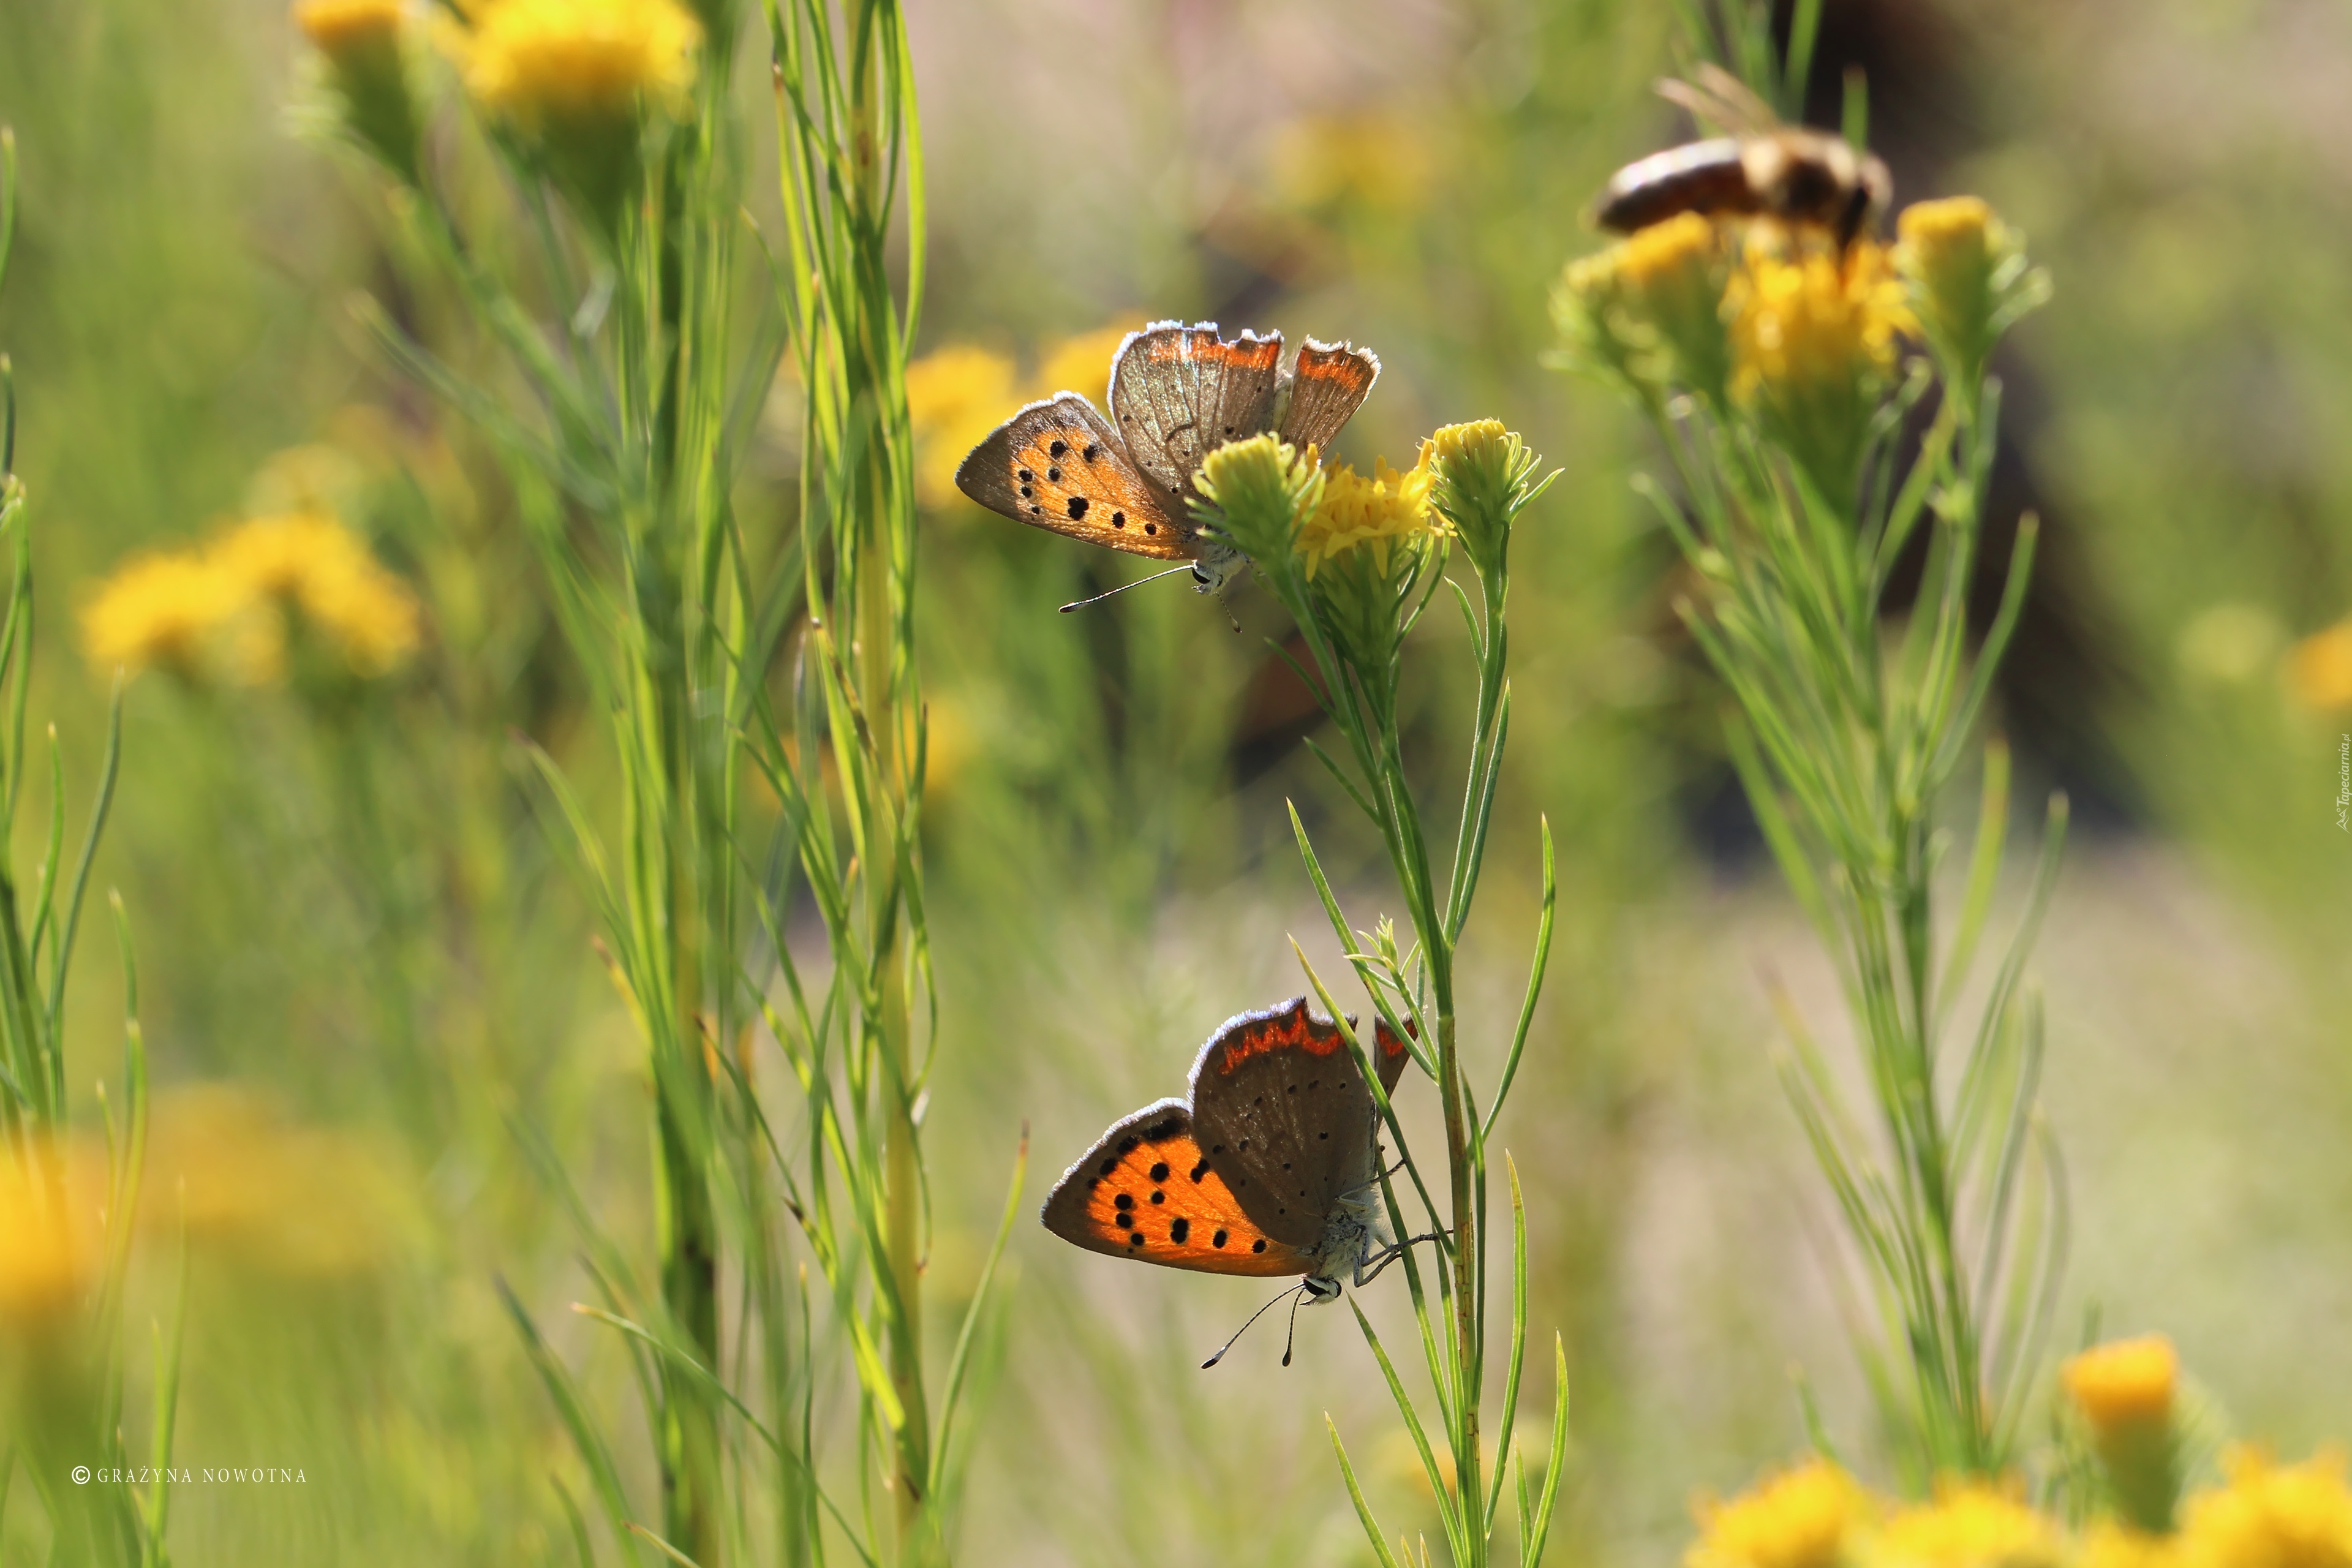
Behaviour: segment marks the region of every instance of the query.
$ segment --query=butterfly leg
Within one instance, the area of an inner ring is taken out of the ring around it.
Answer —
[[[1364,1288],[1390,1265],[1402,1256],[1409,1247],[1423,1242],[1444,1242],[1446,1233],[1433,1232],[1393,1244],[1359,1262],[1352,1283],[1359,1289]]]

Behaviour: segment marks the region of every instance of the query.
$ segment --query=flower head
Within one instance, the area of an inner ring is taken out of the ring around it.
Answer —
[[[1721,403],[1731,367],[1722,313],[1727,278],[1727,251],[1717,226],[1696,213],[1686,213],[1643,229],[1622,243],[1617,266],[1628,308],[1654,331],[1668,353],[1664,377]]]
[[[1294,548],[1316,616],[1359,676],[1383,690],[1392,682],[1395,654],[1413,611],[1414,590],[1441,552],[1452,529],[1430,503],[1433,475],[1424,464],[1401,473],[1381,461],[1368,479],[1342,464],[1326,469],[1320,500],[1303,515]]]
[[[2127,1426],[2165,1425],[2170,1418],[2179,1374],[2179,1357],[2170,1341],[2160,1334],[2100,1344],[2070,1359],[2061,1371],[2065,1390],[2095,1432],[2107,1433]]]
[[[2290,689],[2300,706],[2319,713],[2352,707],[2352,618],[2347,618],[2296,644],[2290,653],[2287,668]]]
[[[966,452],[1009,414],[1015,402],[1015,370],[1010,359],[973,345],[950,345],[917,360],[906,368],[906,384],[909,418],[919,453],[916,476],[919,496],[927,505],[941,505],[955,496],[954,475]]]
[[[1379,459],[1372,478],[1360,476],[1345,464],[1327,468],[1321,502],[1302,521],[1296,542],[1297,552],[1310,580],[1333,559],[1360,549],[1367,552],[1380,570],[1386,571],[1393,546],[1411,546],[1447,528],[1429,505],[1433,475],[1425,461],[1401,474]]]
[[[1517,434],[1508,430],[1499,420],[1490,418],[1442,427],[1423,442],[1417,467],[1431,473],[1430,502],[1454,530],[1482,576],[1490,575],[1505,564],[1509,533],[1518,513],[1544,486],[1528,486],[1528,479],[1538,460]]]
[[[1703,1533],[1685,1554],[1685,1568],[1834,1568],[1850,1554],[1856,1534],[1869,1518],[1869,1500],[1860,1486],[1838,1466],[1818,1458],[1788,1471],[1769,1477],[1730,1501],[1702,1504],[1696,1511]]]
[[[218,562],[257,598],[275,599],[334,647],[352,672],[366,678],[387,674],[405,661],[421,641],[420,607],[405,584],[378,563],[357,535],[335,518],[318,512],[249,520],[221,540],[214,549]]]
[[[1840,254],[1810,246],[1772,246],[1759,233],[1747,243],[1743,266],[1733,273],[1726,300],[1734,361],[1732,389],[1832,502],[1842,506],[1853,496],[1868,426],[1896,362],[1898,336],[1915,326],[1900,284],[1892,275],[1883,248],[1862,239]]]
[[[85,649],[89,660],[100,668],[163,667],[184,676],[194,676],[212,637],[245,607],[249,599],[243,584],[209,556],[194,551],[149,553],[131,560],[107,579],[79,612]]]
[[[642,162],[641,141],[649,114],[679,114],[696,78],[702,29],[696,18],[671,0],[488,0],[471,29],[452,36],[468,93],[486,112],[513,129],[543,160],[547,171],[603,238],[613,242]]]
[[[101,1203],[106,1185],[106,1165],[68,1146],[36,1139],[23,1145],[21,1156],[0,1155],[0,1214],[8,1217],[0,1226],[0,1342],[26,1328],[48,1322],[81,1297],[102,1257]]]
[[[2057,1526],[2005,1488],[1973,1480],[1939,1483],[1933,1502],[1900,1510],[1887,1521],[1876,1541],[1872,1559],[1886,1568],[2056,1568],[2063,1545]]]
[[[2020,240],[1979,197],[1961,196],[1913,204],[1898,216],[1895,267],[1906,282],[1925,337],[1943,363],[1947,376],[1964,387],[1973,385],[1995,341],[2010,323],[2048,298],[2047,277],[2028,268]]]
[[[1263,566],[1288,561],[1318,508],[1328,482],[1313,447],[1302,452],[1268,433],[1219,446],[1203,458],[1194,487],[1210,511],[1209,525],[1236,550]]]
[[[2075,1560],[2079,1568],[2181,1568],[2182,1555],[2180,1539],[2172,1534],[2148,1532],[2111,1520],[2098,1520],[2084,1536]]]
[[[299,0],[292,12],[297,25],[326,61],[345,126],[355,141],[409,184],[417,183],[420,123],[409,75],[410,18],[405,0]]]
[[[581,121],[632,119],[646,103],[674,108],[694,82],[701,28],[693,16],[670,0],[493,0],[480,15],[465,50],[466,89],[483,108],[534,131]]]
[[[2240,1447],[2224,1455],[2225,1486],[2192,1496],[2186,1506],[2182,1531],[2182,1556],[2189,1568],[2352,1568],[2352,1489],[2347,1489],[2345,1455],[2327,1450],[2297,1466],[2278,1466],[2259,1450]]]

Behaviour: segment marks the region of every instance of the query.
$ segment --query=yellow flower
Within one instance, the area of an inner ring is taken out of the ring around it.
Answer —
[[[1673,355],[1665,375],[1719,402],[1730,371],[1728,348],[1723,321],[1727,258],[1717,226],[1696,213],[1686,213],[1641,230],[1621,244],[1617,269],[1628,307],[1654,329]]]
[[[1129,332],[1126,327],[1110,326],[1063,339],[1045,353],[1036,378],[1036,397],[1045,398],[1065,390],[1079,393],[1098,407],[1106,406],[1113,357]]]
[[[2289,655],[2288,671],[2291,690],[2300,705],[2321,713],[2352,706],[2352,618],[2347,618],[2296,644]]]
[[[1979,197],[1959,196],[1915,204],[1899,214],[1895,268],[1907,282],[1926,338],[1945,363],[1946,375],[1971,387],[1995,342],[2009,324],[2048,297],[2047,277],[2027,268],[2021,241]]]
[[[1366,547],[1378,570],[1387,571],[1391,546],[1446,531],[1445,525],[1430,506],[1431,472],[1425,461],[1401,474],[1381,459],[1371,479],[1361,478],[1345,464],[1327,468],[1321,502],[1302,520],[1295,547],[1310,579],[1326,564],[1359,547]]]
[[[404,0],[300,0],[293,8],[293,19],[310,42],[331,58],[341,58],[352,51],[394,43],[402,31],[406,7]]]
[[[2067,1361],[2061,1372],[2065,1389],[2095,1431],[2104,1435],[2128,1426],[2164,1426],[2169,1421],[2179,1373],[2179,1358],[2170,1340],[2159,1334],[2098,1345]]]
[[[2225,1486],[2201,1492],[2188,1501],[2182,1531],[2182,1557],[2190,1568],[2352,1568],[2352,1490],[2346,1487],[2344,1453],[2328,1449],[2300,1465],[2281,1467],[2255,1449],[2240,1447],[2224,1455]]]
[[[1832,1568],[1844,1559],[1858,1531],[1867,1521],[1870,1500],[1857,1483],[1836,1465],[1818,1458],[1784,1473],[1769,1477],[1729,1502],[1703,1502],[1696,1510],[1703,1534],[1685,1552],[1684,1568]]]
[[[219,542],[214,551],[223,568],[257,597],[272,597],[299,614],[306,625],[325,635],[354,672],[366,678],[388,673],[406,660],[421,641],[420,609],[408,587],[377,563],[356,534],[332,517],[316,512],[247,521]]]
[[[481,106],[529,128],[629,118],[643,102],[675,108],[694,82],[701,28],[694,17],[669,0],[489,0],[464,47],[466,89]]]
[[[966,453],[1013,411],[1016,402],[1014,366],[1009,359],[976,346],[954,345],[935,352],[909,364],[905,374],[909,417],[919,452],[916,476],[919,497],[925,504],[936,506],[949,501],[956,493],[953,478]]]
[[[2179,1536],[2148,1532],[2105,1519],[2095,1523],[2084,1539],[2075,1560],[2078,1568],[2181,1568],[2180,1542]]]
[[[210,557],[191,552],[150,553],[129,561],[108,578],[80,612],[84,646],[91,663],[102,669],[162,666],[193,676],[208,641],[248,605],[251,597],[244,584]]]
[[[0,1339],[17,1329],[47,1321],[79,1300],[101,1259],[103,1238],[100,1205],[106,1184],[106,1166],[71,1151],[37,1140],[21,1158],[0,1154]]]
[[[1733,272],[1726,298],[1733,365],[1731,389],[1841,510],[1851,501],[1870,418],[1896,361],[1899,335],[1915,326],[1899,282],[1892,276],[1884,249],[1865,239],[1839,253],[1802,245],[1775,246],[1764,226],[1755,226],[1745,247],[1744,265]]]
[[[1417,468],[1429,470],[1436,464],[1486,467],[1507,462],[1512,443],[1511,434],[1500,419],[1489,418],[1442,426],[1422,443]]]
[[[2051,1568],[2060,1561],[2062,1543],[2057,1525],[2020,1500],[2011,1490],[1981,1481],[1941,1482],[1932,1503],[1903,1509],[1889,1520],[1875,1542],[1874,1560],[1888,1568]]]
[[[1423,203],[1436,166],[1425,129],[1390,112],[1306,116],[1279,127],[1274,139],[1271,158],[1273,184],[1293,208],[1304,211],[1329,209],[1344,214],[1365,209],[1395,213],[1412,212]]]

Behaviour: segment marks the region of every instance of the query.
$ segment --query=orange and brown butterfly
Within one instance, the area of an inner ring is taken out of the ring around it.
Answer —
[[[1161,321],[1128,335],[1113,358],[1108,417],[1079,394],[1066,391],[1023,408],[973,448],[956,472],[956,485],[971,500],[1016,521],[1129,553],[1190,564],[1202,592],[1220,590],[1237,574],[1243,560],[1230,546],[1199,531],[1189,511],[1202,459],[1223,443],[1271,430],[1287,444],[1327,450],[1369,393],[1381,367],[1370,352],[1308,340],[1286,367],[1280,333],[1223,339],[1216,325]]]
[[[1303,1275],[1302,1288],[1318,1301],[1336,1298],[1344,1279],[1361,1284],[1381,1259],[1374,1255],[1381,1210],[1378,1111],[1357,1059],[1337,1025],[1310,1015],[1304,996],[1231,1018],[1210,1037],[1192,1067],[1189,1100],[1164,1099],[1118,1121],[1059,1180],[1041,1212],[1045,1227],[1082,1247],[1177,1268],[1244,1276]],[[1407,1044],[1382,1022],[1374,1030],[1369,1048],[1384,1093],[1392,1089],[1411,1056]]]

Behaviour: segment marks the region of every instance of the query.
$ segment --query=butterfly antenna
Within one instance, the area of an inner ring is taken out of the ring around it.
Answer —
[[[1202,1370],[1207,1370],[1216,1365],[1247,1330],[1251,1326],[1286,1296],[1293,1296],[1304,1290],[1306,1287],[1303,1281],[1300,1285],[1290,1287],[1271,1300],[1251,1315],[1220,1350],[1202,1363]],[[1284,1362],[1285,1366],[1288,1364],[1289,1354],[1286,1347]],[[1293,1321],[1295,1326],[1295,1305]]]
[[[1286,1346],[1280,1365],[1287,1368],[1291,1363],[1295,1339],[1296,1315],[1301,1301],[1294,1299],[1286,1336]],[[1307,1292],[1307,1289],[1303,1284],[1298,1289],[1302,1298]]]
[[[1060,613],[1066,614],[1100,602],[1126,590],[1180,573],[1191,572],[1193,568],[1188,563],[1153,574],[1150,576],[1122,584],[1087,598],[1065,604],[1059,606]]]

